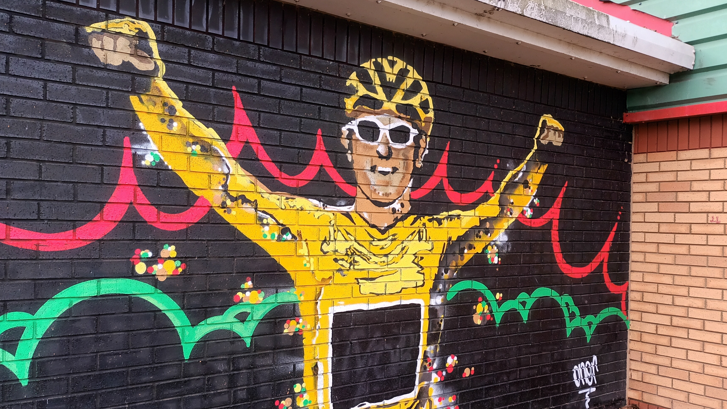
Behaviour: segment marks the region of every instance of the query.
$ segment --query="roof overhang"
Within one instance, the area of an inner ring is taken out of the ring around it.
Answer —
[[[569,0],[317,0],[282,0],[330,14],[448,45],[501,59],[619,88],[636,88],[669,83],[669,74],[693,68],[695,48],[682,42]]]

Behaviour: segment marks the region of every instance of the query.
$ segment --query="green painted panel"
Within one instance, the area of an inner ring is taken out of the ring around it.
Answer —
[[[727,35],[727,9],[722,9],[716,11],[685,18],[677,21],[679,23],[674,25],[672,32],[679,40],[692,44],[692,43],[703,42],[722,37]]]
[[[696,73],[688,73],[673,75],[671,84],[664,86],[629,90],[627,94],[627,107],[629,111],[636,111],[683,105],[693,103],[713,102],[727,99],[727,70],[723,69]]]
[[[632,9],[676,22],[672,30],[674,37],[695,46],[695,62],[694,71],[678,73],[671,76],[669,85],[630,90],[627,95],[627,104],[629,111],[635,111],[727,100],[727,0],[635,0],[613,0],[615,4],[629,5]]]
[[[695,15],[707,13],[727,8],[727,2],[724,0],[699,0],[685,1],[663,0],[648,0],[636,2],[630,5],[631,8],[660,18],[671,20],[687,17],[691,15]]]
[[[727,39],[718,40],[695,45],[695,64],[694,69],[695,71],[707,68],[713,69],[722,66],[726,66],[722,68],[727,68]]]

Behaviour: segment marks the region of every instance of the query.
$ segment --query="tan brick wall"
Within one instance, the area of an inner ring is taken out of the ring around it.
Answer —
[[[630,283],[630,319],[629,398],[666,408],[679,409],[706,408],[727,409],[727,279],[724,274],[727,263],[727,236],[724,231],[727,220],[727,148],[719,148],[634,155],[633,177],[632,260]]]

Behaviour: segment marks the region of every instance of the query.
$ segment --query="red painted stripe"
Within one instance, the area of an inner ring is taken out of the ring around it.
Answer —
[[[632,124],[637,123],[657,121],[708,115],[727,113],[727,101],[715,102],[660,109],[636,112],[624,113],[623,122]]]
[[[669,21],[632,9],[628,6],[615,4],[610,2],[604,2],[600,0],[574,0],[575,2],[637,25],[657,32],[667,36],[671,36],[673,23]]]

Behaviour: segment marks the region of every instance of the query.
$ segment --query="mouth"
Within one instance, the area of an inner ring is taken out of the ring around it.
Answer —
[[[377,173],[382,175],[385,176],[395,173],[400,169],[396,167],[387,168],[389,167],[379,167],[375,165],[374,165],[370,167],[369,171],[372,173]]]

